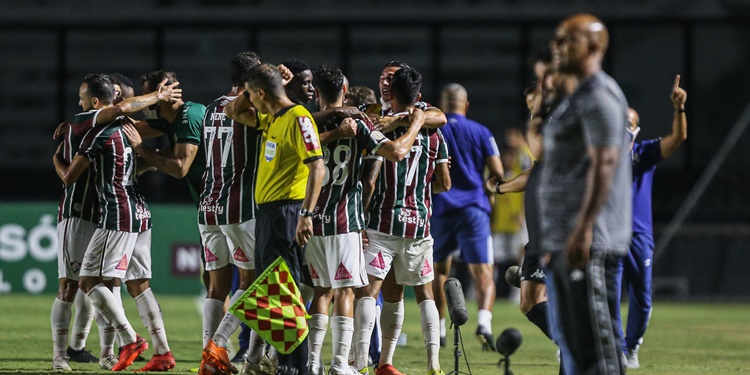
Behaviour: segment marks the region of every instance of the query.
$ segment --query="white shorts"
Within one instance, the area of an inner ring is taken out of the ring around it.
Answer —
[[[80,276],[102,277],[106,279],[119,278],[124,280],[151,279],[151,229],[139,233],[102,229],[96,229],[84,257],[83,265],[80,272]]]
[[[351,232],[344,234],[325,236],[312,236],[307,246],[305,256],[314,286],[334,289],[350,287],[358,288],[368,284],[365,268],[365,259],[362,244],[362,239],[359,232]]]
[[[434,279],[433,264],[433,241],[432,237],[412,239],[400,237],[382,233],[376,230],[367,229],[367,234],[369,241],[369,245],[365,253],[366,269],[368,274],[383,280],[393,264],[397,284],[409,286],[423,285],[430,282]]]
[[[519,260],[524,245],[522,233],[520,231],[515,233],[494,233],[492,236],[493,252],[495,263],[511,262]]]
[[[242,269],[249,270],[255,270],[254,254],[255,248],[255,218],[241,223],[221,225],[207,225],[199,224],[199,230],[204,248],[205,262],[205,269],[208,271],[216,270],[224,267],[231,263]]]
[[[87,248],[96,229],[96,224],[92,222],[75,217],[71,217],[62,220],[57,226],[58,250],[58,277],[74,280],[78,280],[79,273]]]

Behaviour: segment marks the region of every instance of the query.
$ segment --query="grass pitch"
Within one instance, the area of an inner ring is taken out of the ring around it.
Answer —
[[[656,301],[650,326],[640,351],[641,369],[629,370],[629,374],[719,374],[750,373],[750,303],[668,303]],[[51,373],[52,347],[50,321],[50,310],[54,295],[35,296],[14,294],[0,296],[0,374],[16,373],[31,374]],[[201,320],[197,297],[157,296],[162,308],[170,345],[177,360],[177,368],[170,373],[179,374],[191,374],[190,370],[199,366],[201,348]],[[515,374],[557,374],[556,347],[509,302],[498,302],[494,308],[493,328],[496,338],[505,328],[515,327],[523,333],[523,343],[517,353],[512,356],[512,369]],[[418,309],[414,300],[407,300],[404,332],[407,336],[407,345],[397,349],[394,361],[398,369],[407,374],[426,374],[425,350],[422,343]],[[482,352],[474,333],[476,326],[475,305],[469,301],[470,320],[463,328],[465,351],[460,363],[460,371],[469,372],[464,359],[468,359],[472,374],[501,374],[497,364],[500,357],[497,353]],[[148,338],[132,299],[124,295],[127,316],[138,332]],[[446,373],[453,369],[453,348],[452,331],[448,331],[448,347],[441,350],[441,365]],[[95,364],[71,363],[75,374],[105,373]],[[98,356],[98,331],[94,324],[86,347]],[[330,332],[323,350],[323,358],[330,362]],[[136,362],[129,370],[138,369],[143,364]],[[148,350],[146,356],[153,354]]]

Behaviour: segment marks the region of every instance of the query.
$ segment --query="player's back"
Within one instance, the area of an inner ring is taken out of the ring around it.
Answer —
[[[98,201],[94,186],[94,177],[91,172],[91,168],[87,168],[76,182],[66,186],[60,201],[58,209],[58,222],[70,217],[77,217],[88,221],[97,222],[99,210]],[[88,111],[77,114],[68,122],[68,129],[63,138],[61,156],[66,163],[70,164],[78,151],[82,140],[89,130],[95,126],[98,110],[93,109]]]
[[[238,223],[253,219],[256,207],[254,198],[255,180],[258,163],[258,152],[261,141],[261,134],[255,129],[234,121],[224,113],[225,106],[237,97],[222,96],[208,105],[203,122],[203,145],[204,155],[203,190],[200,197],[199,212],[199,224],[220,225]]]
[[[109,124],[91,129],[84,138],[78,153],[90,159],[95,172],[96,189],[99,198],[100,212],[99,228],[130,232],[141,232],[151,228],[150,212],[147,204],[137,185],[137,160],[136,155],[122,129],[122,117]]]

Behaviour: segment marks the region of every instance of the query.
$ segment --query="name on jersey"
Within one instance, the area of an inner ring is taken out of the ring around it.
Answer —
[[[210,121],[225,121],[226,117],[226,113],[222,112],[214,112],[212,113],[211,114]]]
[[[298,117],[297,119],[300,130],[303,137],[306,149],[309,152],[319,149],[318,139],[315,133],[314,127],[310,118],[306,117]]]
[[[422,217],[412,215],[414,212],[410,210],[402,208],[399,215],[397,219],[400,222],[407,224],[415,224],[419,227],[424,227],[426,223],[426,219]]]

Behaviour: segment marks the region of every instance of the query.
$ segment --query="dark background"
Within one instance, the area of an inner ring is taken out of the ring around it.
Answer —
[[[409,63],[424,74],[423,99],[436,105],[441,86],[458,81],[468,89],[471,103],[469,116],[487,125],[501,144],[505,127],[521,127],[526,113],[521,92],[532,80],[529,59],[550,40],[556,24],[569,14],[584,11],[596,14],[609,26],[611,38],[605,69],[620,83],[630,103],[641,114],[641,140],[669,133],[673,111],[669,97],[675,74],[682,74],[682,85],[687,91],[688,140],[657,172],[654,187],[654,213],[657,241],[665,225],[672,219],[748,104],[750,97],[750,0],[712,1],[621,0],[617,1],[490,0],[310,1],[92,1],[3,1],[0,27],[0,201],[57,201],[61,189],[50,160],[57,144],[50,137],[56,125],[79,111],[77,89],[86,73],[119,71],[136,81],[136,94],[140,93],[140,74],[162,68],[177,71],[185,99],[206,104],[229,90],[228,63],[234,54],[247,50],[257,51],[265,61],[279,63],[292,56],[306,60],[313,66],[329,62],[341,67],[353,85],[366,85],[377,91],[378,76],[385,62],[396,59]],[[683,296],[714,297],[750,297],[750,273],[743,270],[750,261],[750,200],[747,187],[750,155],[748,136],[743,133],[700,198],[655,265],[657,293]],[[141,179],[147,197],[154,202],[190,202],[185,183],[155,172]]]

